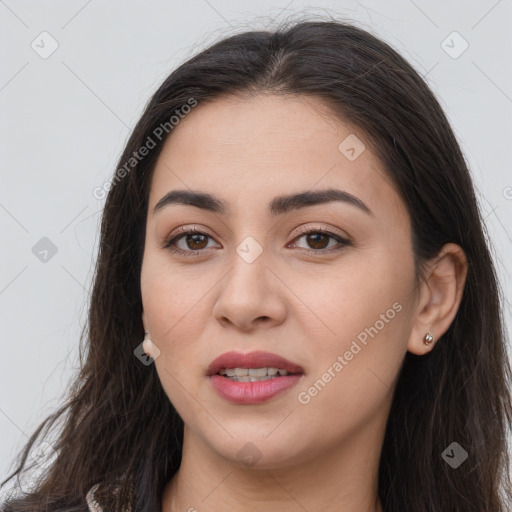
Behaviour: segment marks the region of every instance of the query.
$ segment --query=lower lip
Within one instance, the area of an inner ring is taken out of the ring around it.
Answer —
[[[209,377],[211,383],[216,392],[223,398],[233,403],[240,404],[257,404],[265,402],[282,392],[296,385],[302,376],[301,374],[288,375],[262,381],[250,382],[241,382],[230,380],[217,374]]]

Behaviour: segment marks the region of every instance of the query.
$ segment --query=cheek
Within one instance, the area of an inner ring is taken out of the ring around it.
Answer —
[[[325,326],[315,333],[305,317],[302,328],[309,329],[311,345],[308,349],[312,368],[304,384],[297,392],[298,401],[306,407],[320,411],[329,410],[338,425],[347,422],[346,413],[361,415],[360,420],[380,407],[389,397],[405,354],[411,315],[409,300],[409,291],[412,285],[412,265],[405,260],[398,264],[390,257],[375,254],[373,259],[346,260],[346,267],[338,275],[321,276],[320,281],[316,280],[314,291],[307,291],[303,282],[302,294],[306,294],[305,302],[323,322],[315,320],[315,325]],[[317,420],[311,417],[313,423]]]
[[[151,332],[153,341],[158,344],[161,350],[166,350],[172,346],[182,344],[197,338],[201,324],[196,318],[202,314],[202,305],[214,283],[212,278],[205,276],[199,280],[190,268],[171,265],[168,258],[164,255],[158,254],[150,254],[144,259],[141,275],[141,289],[143,305],[149,328]]]
[[[361,340],[364,341],[366,329],[370,329],[376,325],[378,332],[390,332],[392,324],[396,324],[400,316],[405,315],[397,310],[403,309],[412,285],[413,271],[412,265],[408,257],[398,261],[388,250],[369,250],[350,254],[335,266],[320,268],[314,272],[297,272],[293,279],[295,296],[304,304],[297,303],[297,308],[304,309],[305,315],[296,315],[296,318],[308,323],[310,332],[314,324],[318,344],[337,350],[342,348],[361,333]]]
[[[188,269],[169,265],[169,261],[156,254],[149,254],[144,260],[141,275],[141,289],[144,312],[152,340],[161,353],[154,363],[164,390],[182,417],[190,413],[191,401],[189,393],[197,395],[190,382],[190,376],[204,373],[205,369],[199,364],[202,360],[200,341],[204,338],[203,333],[208,313],[208,292],[215,284],[211,276],[197,281]]]
[[[181,294],[175,286],[177,281],[158,279],[148,290],[145,303],[145,309],[148,321],[151,327],[152,340],[159,347],[160,355],[154,362],[163,390],[183,420],[187,423],[195,423],[195,418],[201,415],[203,411],[191,397],[197,397],[197,383],[191,379],[192,374],[196,376],[204,372],[204,368],[200,367],[201,353],[197,340],[202,339],[202,322],[198,318],[200,303],[191,290]]]
[[[314,356],[312,370],[295,394],[300,413],[301,423],[305,431],[314,432],[322,430],[325,444],[337,438],[350,436],[377,415],[384,418],[391,402],[395,379],[398,373],[405,354],[403,338],[407,321],[404,307],[398,312],[391,308],[376,308],[375,312],[382,313],[389,323],[379,320],[365,323],[350,321],[338,324],[342,334],[334,341],[319,347]]]

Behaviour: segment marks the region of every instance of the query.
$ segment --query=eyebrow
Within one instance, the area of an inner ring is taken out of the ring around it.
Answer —
[[[356,207],[368,214],[372,216],[374,215],[368,206],[361,200],[357,197],[345,191],[331,188],[317,191],[306,191],[288,195],[276,196],[268,205],[268,213],[274,216],[285,214],[291,211],[307,207],[336,201],[345,203]],[[229,206],[227,202],[211,194],[197,191],[185,190],[174,190],[169,192],[158,201],[154,208],[153,215],[168,205],[177,204],[188,205],[223,215],[229,213]]]

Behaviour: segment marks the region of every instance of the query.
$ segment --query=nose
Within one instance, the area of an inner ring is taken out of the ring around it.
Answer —
[[[276,272],[269,268],[265,252],[255,260],[249,263],[236,253],[233,256],[233,261],[231,269],[221,281],[216,301],[213,310],[214,318],[224,327],[233,326],[239,330],[247,332],[262,326],[273,327],[282,323],[286,317],[287,310],[284,290],[282,282],[275,276]]]

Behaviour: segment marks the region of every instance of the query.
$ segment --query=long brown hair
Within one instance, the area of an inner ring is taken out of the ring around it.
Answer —
[[[449,329],[428,356],[420,357],[407,353],[400,372],[389,417],[379,467],[379,494],[385,512],[503,512],[512,499],[507,438],[512,425],[511,374],[500,303],[502,299],[467,164],[439,103],[419,74],[391,47],[369,33],[348,23],[329,21],[299,21],[278,30],[245,32],[223,39],[188,60],[169,75],[150,100],[128,141],[107,196],[101,226],[101,237],[87,324],[82,334],[80,350],[84,362],[64,405],[41,424],[20,455],[17,468],[4,483],[30,469],[28,454],[51,431],[60,431],[53,445],[56,456],[33,489],[5,503],[4,511],[84,511],[86,490],[99,483],[97,498],[110,512],[131,505],[133,511],[159,510],[162,489],[180,467],[183,423],[162,388],[154,365],[144,366],[133,354],[143,337],[140,277],[150,182],[157,157],[167,137],[173,135],[170,118],[193,100],[200,104],[230,94],[250,96],[261,93],[321,97],[337,116],[363,130],[407,207],[411,220],[417,276],[422,276],[422,264],[436,255],[447,241],[462,246],[470,265],[460,308]],[[457,470],[446,463],[441,454],[455,441],[468,453],[468,458]],[[155,144],[145,156],[125,165],[148,142],[150,137]]]

